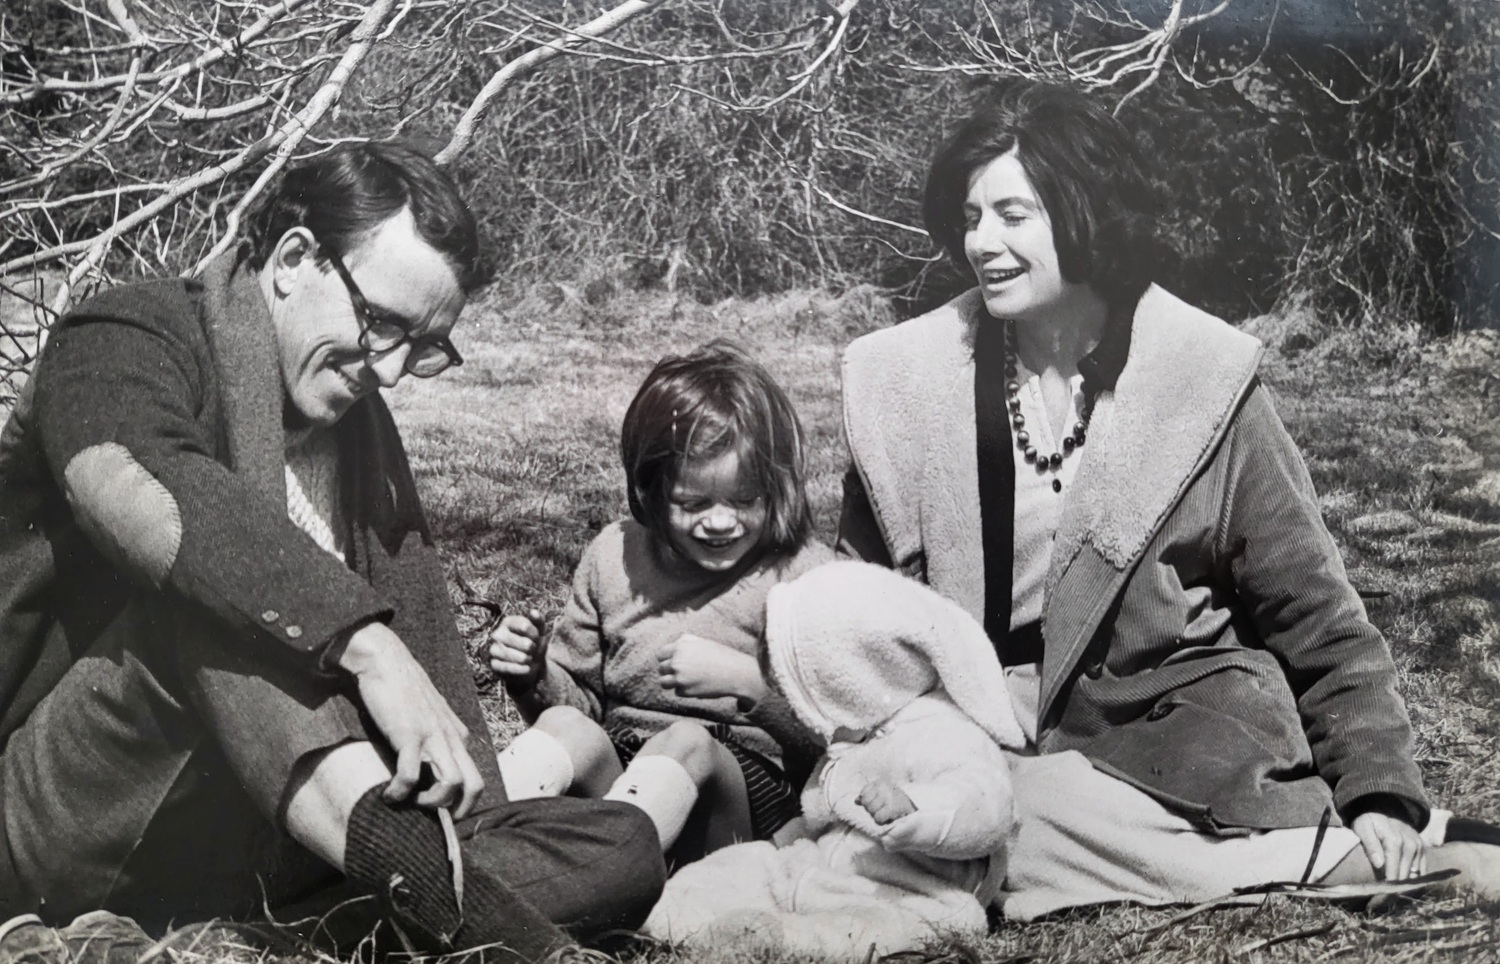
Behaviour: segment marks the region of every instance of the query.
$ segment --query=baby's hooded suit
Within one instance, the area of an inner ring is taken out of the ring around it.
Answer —
[[[833,562],[772,589],[767,602],[766,657],[768,680],[829,747],[802,794],[803,815],[771,842],[742,843],[719,851],[677,873],[644,927],[649,935],[676,942],[707,944],[748,938],[782,944],[788,951],[864,957],[873,943],[881,955],[917,948],[933,937],[985,929],[987,905],[997,897],[1005,875],[1005,850],[1013,824],[1008,766],[1000,747],[1018,749],[1025,744],[996,654],[982,627],[961,608],[922,585],[883,567],[857,562]],[[881,825],[858,799],[871,784],[904,792],[914,811]]]

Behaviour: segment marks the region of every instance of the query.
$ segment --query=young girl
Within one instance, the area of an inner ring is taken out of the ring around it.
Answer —
[[[531,726],[500,753],[500,771],[512,800],[565,793],[633,802],[653,818],[665,849],[680,863],[741,839],[766,839],[797,812],[797,787],[820,750],[780,697],[768,693],[756,659],[764,631],[765,601],[770,588],[832,558],[828,548],[810,540],[811,519],[804,489],[804,437],[791,402],[763,368],[734,345],[716,340],[683,357],[667,357],[650,372],[625,415],[621,445],[632,518],[606,527],[587,548],[574,575],[572,597],[548,633],[538,613],[507,616],[491,637],[490,664]]]

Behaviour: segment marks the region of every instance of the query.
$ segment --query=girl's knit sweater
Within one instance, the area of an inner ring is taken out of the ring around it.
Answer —
[[[821,749],[779,696],[772,694],[744,713],[733,697],[692,698],[661,687],[657,660],[662,647],[684,634],[695,634],[756,657],[764,641],[766,596],[771,588],[833,558],[830,549],[813,541],[794,554],[761,560],[735,579],[707,572],[666,552],[649,530],[631,519],[606,527],[586,549],[574,575],[571,597],[550,630],[546,669],[537,685],[532,710],[558,705],[572,705],[606,726],[625,725],[650,736],[682,718],[727,724],[738,743],[785,767],[783,748],[798,762],[815,760]]]

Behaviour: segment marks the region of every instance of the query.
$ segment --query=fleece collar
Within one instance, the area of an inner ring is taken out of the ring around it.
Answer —
[[[1142,298],[1135,313],[1129,355],[1114,390],[1102,390],[1096,398],[1083,457],[1056,534],[1047,583],[1043,623],[1046,642],[1040,710],[1044,716],[1108,608],[1192,480],[1217,449],[1241,402],[1253,385],[1262,350],[1257,340],[1153,286]]]
[[[1062,518],[1047,584],[1045,696],[1077,658],[1079,649],[1202,463],[1212,454],[1253,380],[1261,349],[1256,340],[1153,285],[1141,298],[1130,321],[1098,357],[1102,375],[1108,375],[1110,354],[1125,356],[1112,385],[1103,376],[1075,483]],[[984,621],[984,567],[975,431],[973,332],[986,315],[975,288],[926,316],[857,340],[844,355],[845,433],[895,563],[906,569],[913,559],[924,563],[926,582]]]
[[[1080,466],[1059,527],[1048,586],[1055,590],[1071,557],[1088,541],[1117,571],[1131,568],[1228,426],[1229,419],[1252,383],[1262,351],[1258,341],[1154,286],[1142,298],[1135,313],[1127,360],[1113,389],[1102,389],[1096,399]]]

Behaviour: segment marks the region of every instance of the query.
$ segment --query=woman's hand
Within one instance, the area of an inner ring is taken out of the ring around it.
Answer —
[[[884,826],[915,812],[916,808],[908,795],[902,789],[880,782],[871,782],[864,787],[855,802],[869,813],[877,824]]]
[[[1377,877],[1389,881],[1400,881],[1425,873],[1426,866],[1425,844],[1417,830],[1403,821],[1383,813],[1371,811],[1355,816],[1352,826]]]
[[[658,657],[659,682],[663,688],[688,697],[708,698],[732,696],[744,703],[754,704],[764,696],[766,690],[756,658],[715,641],[686,632],[660,650]]]
[[[545,672],[547,643],[542,614],[532,609],[527,615],[507,615],[491,634],[489,649],[489,665],[493,672],[502,677],[507,687],[527,691],[532,690]]]

